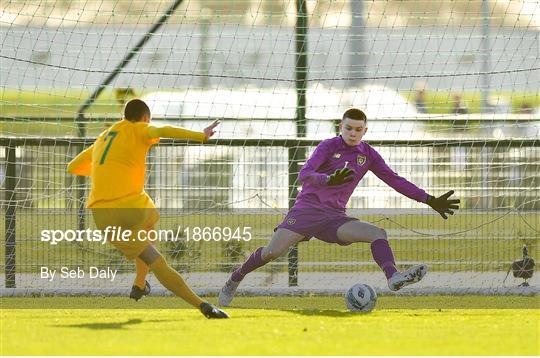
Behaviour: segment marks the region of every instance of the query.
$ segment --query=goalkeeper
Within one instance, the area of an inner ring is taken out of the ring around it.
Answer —
[[[138,99],[134,99],[125,104],[124,119],[114,124],[98,136],[95,142],[70,162],[67,169],[69,173],[82,176],[91,176],[92,185],[87,205],[91,210],[97,229],[103,230],[109,226],[131,231],[133,235],[126,241],[107,239],[130,260],[134,259],[136,266],[136,277],[130,297],[137,300],[150,292],[150,286],[145,279],[150,269],[163,286],[195,307],[199,308],[207,318],[228,318],[227,314],[202,299],[193,292],[178,273],[168,265],[164,258],[142,233],[152,229],[159,219],[159,214],[152,200],[144,190],[147,154],[151,146],[158,143],[160,137],[195,140],[204,143],[215,133],[214,129],[220,123],[216,120],[202,132],[195,132],[174,126],[157,127],[149,124],[151,117],[150,110],[146,103]]]
[[[231,302],[238,286],[247,274],[284,254],[291,246],[314,237],[325,242],[346,245],[359,242],[370,243],[373,258],[385,274],[390,290],[396,291],[407,285],[420,281],[427,272],[427,265],[421,264],[402,272],[397,270],[393,253],[389,245],[386,230],[346,215],[345,208],[350,196],[369,169],[385,183],[400,193],[412,199],[430,206],[446,219],[448,214],[453,215],[453,211],[458,209],[459,199],[448,199],[453,194],[451,190],[437,199],[391,170],[377,151],[361,140],[367,131],[367,116],[359,109],[349,109],[344,113],[340,125],[341,135],[321,142],[299,172],[299,179],[303,185],[294,205],[290,210],[281,224],[276,227],[273,237],[267,246],[256,249],[242,265],[234,271],[220,292],[219,301],[220,306],[228,306]]]

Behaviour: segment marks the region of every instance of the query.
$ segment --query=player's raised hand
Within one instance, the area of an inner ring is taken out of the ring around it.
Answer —
[[[351,181],[354,179],[354,175],[355,173],[352,169],[348,168],[341,168],[343,169],[338,169],[332,174],[328,177],[328,181],[327,182],[328,186],[335,186],[343,184]]]
[[[454,215],[454,210],[458,210],[460,201],[459,199],[448,199],[455,191],[451,190],[439,197],[434,197],[429,194],[427,199],[426,204],[430,206],[441,215],[442,218],[447,219],[447,214]]]
[[[208,127],[206,127],[203,131],[206,136],[206,140],[207,140],[215,134],[215,133],[214,129],[220,124],[220,120],[215,120],[215,121],[211,123]]]

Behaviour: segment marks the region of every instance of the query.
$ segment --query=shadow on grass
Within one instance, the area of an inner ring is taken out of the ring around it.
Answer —
[[[167,322],[171,320],[149,320],[135,319],[131,319],[124,322],[107,322],[87,323],[68,325],[56,325],[53,327],[59,327],[64,328],[68,327],[75,328],[82,328],[94,330],[108,330],[112,329],[116,330],[120,329],[124,329],[128,326],[133,325],[137,325],[142,323],[161,322]]]
[[[255,310],[272,311],[290,313],[298,315],[309,316],[341,317],[345,317],[364,316],[370,313],[354,312],[343,309],[312,308],[292,307],[277,307],[276,305],[266,306],[258,306],[244,303],[230,308],[241,311],[244,310]],[[252,318],[249,316],[242,316],[242,318]],[[253,316],[256,317],[261,317],[259,316]]]
[[[365,316],[370,314],[368,313],[354,312],[339,310],[330,310],[308,309],[296,309],[292,310],[281,310],[284,312],[294,313],[295,314],[309,316],[315,316],[336,317],[344,317]]]

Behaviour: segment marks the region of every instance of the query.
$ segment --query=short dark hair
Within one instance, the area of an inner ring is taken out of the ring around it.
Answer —
[[[347,118],[355,120],[362,120],[366,122],[367,124],[367,117],[364,112],[360,110],[355,108],[351,108],[344,112],[342,119],[343,121],[346,117]]]
[[[124,116],[128,121],[132,122],[136,122],[141,120],[143,116],[147,114],[150,115],[150,110],[146,103],[139,99],[133,99],[128,102],[125,107],[124,112]]]

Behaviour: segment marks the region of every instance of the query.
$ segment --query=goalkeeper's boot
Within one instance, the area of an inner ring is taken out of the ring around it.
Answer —
[[[420,281],[424,277],[427,272],[427,265],[422,264],[412,267],[403,272],[395,272],[392,277],[388,281],[388,286],[391,291],[397,291],[406,286]]]
[[[228,314],[211,304],[206,302],[202,302],[199,308],[200,308],[201,313],[207,318],[212,319],[217,319],[230,318]]]
[[[218,302],[220,306],[225,307],[229,306],[234,297],[236,291],[240,283],[240,282],[233,281],[230,277],[221,290],[219,294]]]
[[[135,300],[136,302],[144,296],[147,296],[151,291],[151,289],[150,284],[146,280],[144,289],[142,289],[135,285],[132,286],[132,289],[130,294],[130,298]]]

